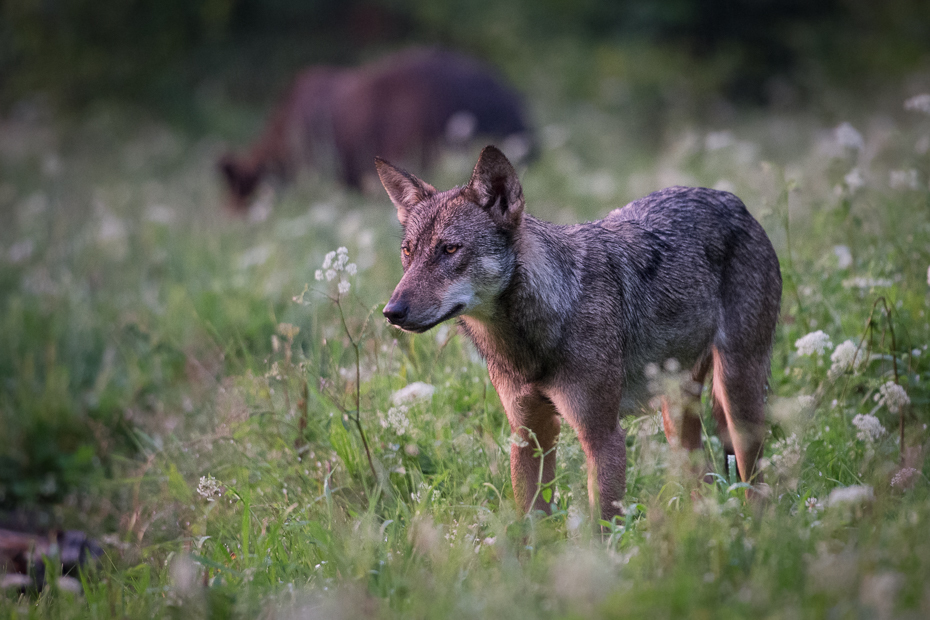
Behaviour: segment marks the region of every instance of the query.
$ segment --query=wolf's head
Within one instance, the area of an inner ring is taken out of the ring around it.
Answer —
[[[482,152],[469,182],[464,186],[441,192],[427,183],[379,158],[376,167],[382,183],[395,206],[404,234],[401,250],[404,275],[382,312],[391,323],[407,331],[420,333],[450,318],[465,314],[481,320],[494,316],[496,299],[510,282],[514,269],[513,239],[522,221],[524,200],[521,186],[512,165],[496,147],[488,146]]]
[[[218,161],[217,167],[225,179],[230,191],[230,208],[235,211],[243,211],[247,210],[260,180],[262,171],[258,166],[231,154],[226,154]]]

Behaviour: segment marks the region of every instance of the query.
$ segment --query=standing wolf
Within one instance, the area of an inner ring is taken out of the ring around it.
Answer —
[[[390,323],[418,334],[454,316],[485,358],[513,431],[530,442],[526,447],[511,446],[511,472],[516,501],[526,509],[550,510],[536,487],[541,466],[543,486],[554,479],[559,415],[575,428],[587,456],[591,502],[598,495],[603,519],[621,514],[620,504],[625,488],[626,446],[618,415],[634,413],[649,396],[646,367],[674,358],[690,371],[699,386],[713,367],[714,414],[725,449],[735,457],[743,481],[759,481],[757,462],[763,451],[764,397],[782,287],[778,258],[763,229],[734,194],[709,189],[676,187],[662,190],[609,213],[602,221],[565,226],[543,222],[525,213],[522,189],[513,167],[499,150],[491,146],[483,150],[468,184],[443,192],[379,158],[376,167],[404,230],[402,253],[404,275],[383,311]],[[663,405],[664,427],[671,444],[694,450],[700,446],[699,389],[679,416]],[[545,456],[541,464],[528,433],[533,433]]]

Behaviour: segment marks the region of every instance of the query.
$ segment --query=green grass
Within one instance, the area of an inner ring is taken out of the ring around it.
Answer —
[[[509,481],[509,427],[486,370],[467,342],[444,327],[416,337],[386,328],[379,312],[401,274],[394,210],[384,194],[351,194],[311,174],[275,196],[266,220],[236,219],[225,213],[213,163],[221,148],[215,139],[196,140],[122,109],[102,109],[71,125],[13,119],[0,127],[0,326],[0,505],[28,508],[52,523],[82,528],[106,543],[100,568],[84,575],[83,597],[49,587],[39,594],[0,594],[2,617],[446,617],[573,618],[918,617],[930,613],[930,504],[926,453],[930,364],[927,267],[930,263],[930,156],[919,143],[930,135],[930,118],[901,108],[861,110],[864,150],[837,147],[830,123],[808,116],[736,115],[726,135],[681,121],[657,154],[637,146],[627,118],[594,108],[539,110],[544,144],[541,158],[522,174],[530,212],[559,223],[591,218],[673,182],[732,188],[766,227],[781,258],[785,288],[773,362],[766,475],[771,498],[752,503],[724,472],[719,442],[708,435],[707,455],[721,474],[714,485],[697,485],[668,446],[653,414],[628,421],[630,454],[626,518],[597,535],[588,513],[584,458],[574,433],[563,425],[551,517],[517,513]],[[861,341],[867,360],[855,372],[831,373],[830,354],[801,356],[794,342],[820,329],[836,344]],[[881,385],[895,380],[906,390],[904,463],[915,470],[906,485],[890,483],[902,465],[898,415],[873,400]],[[343,245],[358,269],[347,295],[313,277],[327,253]],[[466,180],[475,153],[452,157],[429,180],[444,187]],[[436,387],[432,398],[392,412],[391,394],[417,380]],[[886,432],[873,441],[857,438],[856,414],[874,414]],[[871,500],[830,503],[831,490],[853,485],[871,487]],[[917,171],[914,187],[890,187],[891,171]],[[220,489],[209,498],[197,491],[212,476]],[[853,190],[845,176],[859,168],[865,185]],[[834,246],[845,246],[851,262],[841,265]]]

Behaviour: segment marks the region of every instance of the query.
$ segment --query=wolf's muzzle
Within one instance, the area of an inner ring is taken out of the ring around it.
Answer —
[[[384,315],[391,324],[399,326],[403,323],[407,317],[409,311],[409,307],[407,303],[401,300],[395,301],[392,300],[384,307],[383,312]]]

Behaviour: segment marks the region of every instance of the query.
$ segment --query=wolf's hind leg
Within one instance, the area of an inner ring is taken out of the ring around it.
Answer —
[[[526,511],[539,510],[550,513],[550,505],[543,496],[543,489],[554,480],[556,461],[556,444],[560,430],[560,421],[555,407],[551,401],[530,386],[525,386],[521,389],[512,389],[508,386],[498,386],[498,392],[504,405],[512,431],[520,438],[520,445],[512,444],[510,448],[511,476],[516,503]]]
[[[737,354],[725,352],[715,346],[713,350],[713,390],[715,401],[719,406],[725,420],[728,438],[735,456],[741,480],[745,482],[762,483],[762,477],[757,468],[757,464],[762,455],[765,429],[764,394],[768,370],[766,360],[747,359]]]

